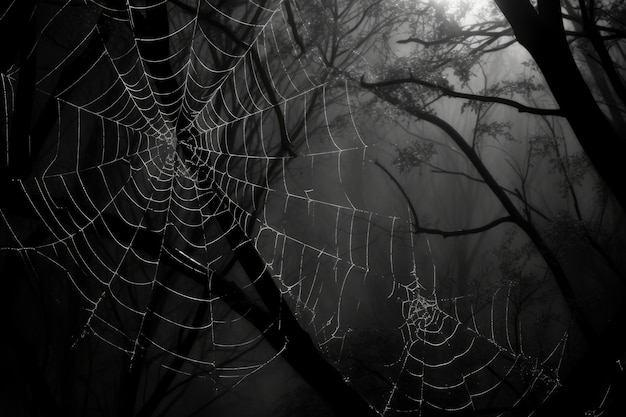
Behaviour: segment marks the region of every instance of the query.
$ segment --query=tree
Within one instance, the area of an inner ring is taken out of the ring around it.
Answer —
[[[619,178],[623,176],[620,170],[620,161],[618,156],[626,149],[624,138],[619,134],[614,125],[603,112],[580,71],[568,42],[568,34],[565,29],[564,19],[579,23],[583,32],[571,34],[576,37],[583,36],[591,43],[594,53],[598,58],[614,93],[618,96],[623,109],[626,92],[623,79],[617,69],[622,65],[613,59],[608,51],[610,47],[620,48],[619,44],[606,46],[610,42],[623,36],[622,27],[615,25],[619,20],[609,18],[608,27],[604,26],[604,15],[601,10],[608,5],[603,2],[579,1],[577,7],[566,1],[568,7],[564,15],[559,1],[538,1],[536,9],[530,2],[504,1],[495,1],[510,24],[517,40],[532,56],[546,80],[554,97],[564,114],[582,146],[597,171],[622,207],[626,207],[626,192]]]
[[[473,21],[453,32],[449,31],[426,41],[418,37],[409,37],[401,42],[414,42],[428,46],[463,43],[478,53],[490,52],[495,44],[497,50],[515,43],[507,39],[512,37],[530,53],[545,78],[562,115],[566,118],[595,168],[619,202],[624,207],[623,187],[619,185],[619,161],[616,157],[624,147],[624,142],[616,128],[623,114],[612,120],[605,113],[599,104],[614,97],[619,99],[619,107],[623,110],[625,94],[623,78],[620,74],[622,66],[620,59],[621,42],[623,38],[623,25],[620,6],[615,6],[605,2],[564,2],[564,9],[558,1],[538,1],[536,7],[529,1],[494,1],[510,26],[505,25],[503,21],[491,16],[475,16]],[[592,54],[608,82],[603,97],[596,94],[592,85],[593,81],[585,78],[576,60],[576,49],[581,42],[589,44],[588,53]],[[432,7],[433,2],[427,2],[426,8]],[[570,47],[575,42],[575,48]]]
[[[382,75],[383,81],[375,82],[362,79],[362,85],[373,90],[378,96],[420,119],[438,126],[450,136],[454,142],[471,161],[479,175],[477,180],[488,185],[512,217],[501,219],[515,222],[525,231],[544,256],[573,312],[581,305],[570,286],[572,281],[561,269],[555,251],[545,244],[540,228],[530,222],[532,216],[540,215],[529,202],[523,181],[521,189],[508,190],[498,183],[484,164],[474,140],[465,139],[446,121],[435,114],[430,105],[438,96],[470,100],[470,106],[474,108],[482,103],[500,103],[531,114],[546,115],[563,115],[569,121],[585,152],[618,201],[623,205],[617,171],[609,172],[610,166],[617,167],[618,163],[612,152],[618,152],[623,143],[593,97],[578,68],[565,38],[566,33],[577,37],[581,34],[564,31],[560,8],[556,2],[539,4],[538,12],[527,2],[496,2],[510,21],[514,34],[521,44],[528,49],[545,78],[560,108],[554,109],[539,108],[503,97],[497,85],[483,89],[479,94],[455,90],[446,78],[422,68],[453,68],[463,88],[471,85],[477,56],[499,51],[512,45],[511,41],[498,41],[510,37],[512,32],[497,19],[477,17],[464,27],[457,24],[454,30],[441,30],[442,19],[447,19],[442,9],[429,2],[416,16],[421,20],[425,14],[431,22],[419,27],[423,30],[409,36],[399,42],[420,45],[414,59],[401,64],[407,68],[402,76],[394,73]],[[617,342],[608,343],[606,337],[616,336],[612,325],[603,332],[602,340],[596,338],[593,325],[583,317],[583,331],[593,346],[562,392],[550,405],[548,409],[567,409],[574,413],[579,413],[591,405],[585,403],[581,381],[613,374],[615,378],[614,363],[622,355],[623,347]],[[584,20],[571,15],[565,17],[576,22],[586,22],[586,31],[595,52],[606,59],[601,61],[616,97],[619,97],[621,82],[616,76],[619,63],[609,59],[604,39],[598,35],[598,21],[589,15],[582,3]],[[619,282],[623,282],[623,275],[596,241],[587,237],[587,241],[600,253]],[[425,106],[423,101],[415,98],[418,90],[407,85],[430,89],[435,98]],[[578,204],[572,181],[562,164],[558,169],[564,173],[574,205]],[[455,51],[468,58],[450,63],[450,54]],[[611,322],[618,327],[622,322],[622,314],[619,310]],[[455,236],[445,231],[422,228],[423,232]],[[518,84],[510,93],[523,97],[522,83]],[[619,30],[603,27],[612,34],[606,41],[619,37]],[[458,232],[483,231],[500,223],[495,221],[482,228]],[[517,198],[525,205],[524,212],[518,211],[514,202]],[[418,59],[429,49],[433,52],[425,63]],[[526,24],[533,21],[542,29],[538,31]],[[460,16],[452,16],[449,20],[460,19],[467,10],[461,9]],[[428,159],[423,156],[415,164],[428,164]],[[608,345],[621,347],[610,348],[603,354],[597,353]],[[528,169],[519,171],[523,179],[528,173]],[[598,131],[605,132],[599,135],[608,142],[597,140]],[[580,401],[566,401],[571,395]],[[618,126],[622,121],[618,119],[612,122]],[[580,208],[576,207],[576,215],[580,217]],[[575,316],[580,317],[585,315],[579,311]],[[606,101],[615,103],[610,96]],[[457,175],[469,175],[457,171]],[[611,20],[605,13],[602,17]],[[429,15],[429,9],[436,9]]]

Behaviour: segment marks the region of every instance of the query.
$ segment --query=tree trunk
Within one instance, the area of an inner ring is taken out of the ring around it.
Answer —
[[[62,99],[66,99],[70,96],[77,85],[76,81],[96,62],[101,58],[105,51],[104,46],[109,37],[108,26],[111,20],[105,13],[101,13],[96,24],[101,35],[93,34],[89,42],[79,56],[69,62],[63,69],[54,88],[45,99],[42,109],[37,118],[33,120],[32,115],[36,92],[36,51],[28,56],[31,45],[22,50],[23,58],[19,76],[15,107],[11,122],[10,138],[7,142],[8,148],[0,148],[0,154],[8,156],[3,160],[2,169],[6,178],[15,178],[24,179],[32,174],[32,169],[47,138],[58,119],[66,104]],[[34,36],[38,33],[32,27],[29,33]]]
[[[623,180],[626,176],[626,171],[623,167],[623,159],[626,154],[626,141],[621,138],[600,108],[580,73],[568,44],[564,31],[559,1],[539,0],[537,11],[528,1],[510,0],[496,0],[497,4],[511,25],[518,41],[531,54],[543,74],[554,97],[564,113],[582,147],[598,173],[623,209],[626,209],[626,187]],[[626,347],[623,331],[626,326],[626,307],[621,307],[599,337],[592,340],[593,344],[565,382],[563,387],[542,409],[540,415],[584,415],[603,401],[590,395],[590,387],[606,388],[611,383],[613,391],[624,386],[624,374],[621,364]]]
[[[511,25],[518,41],[531,54],[541,71],[551,91],[573,130],[586,154],[596,170],[623,209],[626,209],[626,186],[622,179],[626,177],[626,171],[623,167],[623,159],[626,154],[626,141],[620,137],[607,117],[603,113],[582,76],[567,42],[561,15],[560,2],[551,0],[541,0],[537,11],[528,1],[512,0],[495,0],[497,4]]]
[[[30,173],[30,166],[32,162],[31,140],[29,128],[32,123],[32,117],[37,71],[37,53],[30,53],[37,36],[35,17],[33,15],[26,25],[28,29],[26,35],[27,41],[23,41],[19,59],[20,65],[15,100],[8,137],[0,142],[0,173],[3,179],[12,179],[23,178]],[[4,111],[9,115],[9,108]]]
[[[212,198],[209,202],[210,210],[215,213],[220,226],[226,233],[226,237],[237,259],[248,276],[269,312],[271,322],[255,322],[254,318],[247,317],[249,321],[262,331],[265,338],[277,351],[283,350],[282,356],[321,396],[331,407],[337,416],[357,415],[366,417],[379,415],[362,396],[345,381],[343,375],[321,355],[320,351],[307,332],[301,328],[275,283],[264,261],[241,226],[237,222],[236,207],[227,203],[223,206],[218,199]]]

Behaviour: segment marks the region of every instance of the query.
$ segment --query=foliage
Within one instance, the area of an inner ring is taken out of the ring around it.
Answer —
[[[401,173],[409,171],[414,168],[421,168],[423,164],[428,164],[433,156],[437,154],[435,146],[433,143],[426,143],[419,141],[415,141],[406,147],[397,149],[397,155],[393,162]]]

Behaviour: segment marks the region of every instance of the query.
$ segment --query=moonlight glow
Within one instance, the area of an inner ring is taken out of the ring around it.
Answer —
[[[493,0],[432,0],[428,2],[442,8],[448,17],[454,18],[459,25],[472,24],[478,22],[488,16],[497,12],[497,7]]]

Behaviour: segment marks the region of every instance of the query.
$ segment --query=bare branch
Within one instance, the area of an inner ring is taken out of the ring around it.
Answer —
[[[445,238],[449,237],[462,236],[481,233],[489,230],[503,223],[514,223],[512,216],[505,216],[494,220],[482,226],[473,228],[466,229],[462,229],[451,231],[447,231],[431,228],[426,228],[420,227],[416,228],[416,233],[423,233],[433,235],[439,235]]]
[[[389,170],[377,161],[372,161],[373,163],[386,173],[386,174],[394,183],[398,188],[402,194],[407,203],[412,214],[414,223],[414,227],[417,228],[412,232],[417,233],[417,229],[420,228],[418,216],[414,206],[404,188]]]
[[[476,37],[489,37],[498,38],[508,36],[513,36],[513,33],[511,29],[507,29],[502,31],[491,31],[487,30],[481,31],[460,31],[448,36],[430,41],[427,41],[417,37],[410,37],[406,39],[399,40],[396,42],[400,44],[415,43],[425,46],[434,46],[448,43],[454,41]]]
[[[373,161],[374,165],[378,166],[392,181],[396,185],[406,201],[412,214],[414,220],[412,233],[416,234],[423,233],[433,235],[439,235],[445,238],[449,237],[462,236],[481,233],[489,230],[503,223],[508,222],[515,223],[514,219],[510,216],[504,216],[479,227],[466,229],[461,229],[450,231],[446,231],[433,228],[428,228],[420,226],[418,217],[414,206],[404,188],[389,170],[377,161]]]
[[[449,136],[468,158],[479,174],[510,216],[510,221],[520,227],[527,235],[543,258],[550,269],[569,307],[574,319],[587,340],[593,340],[597,334],[593,326],[580,307],[571,284],[561,265],[536,228],[524,217],[475,152],[455,128],[444,120],[437,116],[415,107],[409,108],[397,99],[386,94],[375,83],[368,85],[361,80],[361,85],[383,100],[403,110],[416,117],[437,127]]]
[[[408,78],[402,78],[377,82],[366,82],[362,76],[361,81],[361,86],[368,88],[386,87],[404,84],[415,84],[437,90],[444,96],[490,103],[494,103],[503,104],[515,108],[522,113],[528,113],[540,115],[562,116],[561,109],[552,109],[538,108],[527,106],[514,100],[508,99],[502,97],[482,95],[468,93],[458,92],[448,87],[441,86],[430,82],[414,78],[412,75]]]
[[[287,15],[288,24],[291,28],[294,41],[298,46],[301,50],[299,56],[300,56],[306,52],[306,48],[302,39],[298,31],[293,12],[291,6],[290,1],[285,1],[284,4]]]

